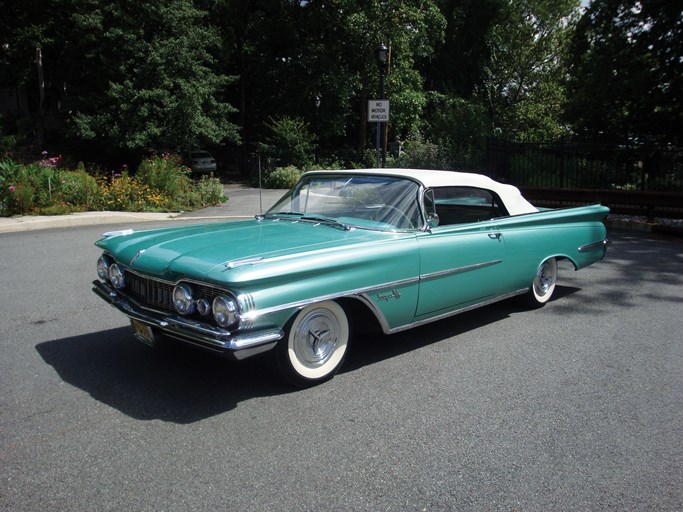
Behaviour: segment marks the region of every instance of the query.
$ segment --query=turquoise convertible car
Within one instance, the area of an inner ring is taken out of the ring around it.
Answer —
[[[553,296],[560,259],[568,260],[577,270],[603,259],[606,249],[606,232],[602,220],[610,210],[600,205],[540,211],[523,198],[518,189],[476,174],[442,171],[393,169],[371,170],[309,172],[268,211],[249,220],[148,230],[111,232],[95,243],[104,251],[97,263],[98,280],[93,281],[93,291],[130,318],[135,336],[151,346],[161,338],[172,338],[239,359],[270,350],[283,376],[295,386],[310,386],[331,378],[343,363],[353,333],[360,329],[377,328],[388,335],[521,294],[532,307],[542,306]]]

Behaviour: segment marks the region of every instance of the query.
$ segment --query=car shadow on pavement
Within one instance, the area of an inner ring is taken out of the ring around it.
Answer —
[[[36,350],[46,363],[52,366],[64,381],[86,392],[97,400],[119,410],[130,417],[142,420],[159,420],[184,424],[192,423],[234,409],[240,401],[260,396],[271,396],[291,392],[275,375],[262,356],[236,363],[202,351],[172,343],[153,349],[134,339],[129,326],[111,330],[44,342],[37,345]]]
[[[238,362],[234,362],[206,352],[172,342],[163,343],[153,349],[134,339],[130,328],[126,327],[38,343],[36,350],[45,362],[54,368],[63,381],[86,392],[95,399],[139,420],[158,420],[183,424],[193,423],[234,409],[239,402],[262,396],[274,396],[297,391],[279,378],[267,354]],[[360,333],[341,372],[346,373],[474,330],[486,324],[502,320],[524,309],[515,300],[508,300],[431,324],[393,335]],[[577,289],[558,286],[558,298],[573,293]]]
[[[514,314],[529,311],[519,296],[446,318],[442,320],[419,327],[390,335],[380,333],[358,332],[341,373],[349,372],[374,363],[391,358],[455,337],[462,336],[463,343],[470,339],[465,335],[485,325],[504,320]],[[550,302],[560,300],[581,290],[580,288],[558,285]]]

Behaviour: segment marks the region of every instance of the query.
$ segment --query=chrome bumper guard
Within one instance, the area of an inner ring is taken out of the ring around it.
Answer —
[[[235,359],[240,360],[272,349],[279,340],[285,336],[281,329],[270,329],[251,333],[237,334],[206,323],[193,321],[182,317],[170,316],[157,312],[144,309],[139,306],[106,283],[95,279],[92,290],[94,293],[127,316],[151,326],[166,335],[180,341],[218,352]]]

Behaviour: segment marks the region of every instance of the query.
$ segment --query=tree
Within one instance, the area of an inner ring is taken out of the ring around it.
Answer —
[[[212,53],[220,43],[215,30],[208,26],[205,13],[194,6],[192,0],[171,0],[167,2],[127,2],[105,3],[94,0],[74,2],[75,9],[70,17],[74,34],[68,41],[72,47],[71,63],[80,62],[83,75],[93,80],[82,81],[72,74],[73,92],[67,98],[69,107],[73,112],[71,132],[82,139],[106,139],[114,146],[136,150],[168,148],[184,151],[201,145],[240,140],[237,128],[228,118],[236,110],[221,99],[221,92],[231,79],[212,70],[215,59]],[[82,55],[81,60],[73,58],[76,52]]]
[[[374,49],[383,42],[392,46],[392,66],[385,86],[392,103],[392,128],[402,134],[417,130],[424,105],[423,81],[416,64],[426,55],[430,55],[443,30],[443,20],[433,0],[340,0],[280,1],[248,0],[241,2],[223,0],[216,4],[213,19],[221,20],[223,42],[232,58],[222,63],[226,69],[232,69],[240,76],[239,91],[235,90],[235,102],[241,104],[243,133],[253,147],[268,136],[267,119],[278,116],[303,117],[313,126],[315,113],[314,98],[318,93],[322,97],[318,138],[333,144],[336,148],[351,147],[362,149],[367,145],[367,122],[365,112],[367,101],[378,93],[378,73]]]
[[[545,0],[508,1],[492,31],[491,38],[491,59],[485,70],[485,78],[480,94],[486,102],[490,112],[492,127],[499,129],[508,137],[525,139],[556,138],[568,132],[560,120],[565,97],[563,85],[566,77],[566,54],[579,6],[579,0],[558,0],[550,3]]]
[[[683,129],[683,4],[665,0],[595,0],[582,16],[572,42],[570,93],[567,108],[567,120],[573,124],[578,135],[584,139],[623,144],[639,142],[680,145]]]

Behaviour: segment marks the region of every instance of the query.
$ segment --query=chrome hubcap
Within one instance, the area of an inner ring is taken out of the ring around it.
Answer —
[[[554,275],[552,267],[550,263],[546,261],[542,265],[539,269],[537,273],[534,285],[536,292],[540,297],[546,294],[552,286],[554,282]]]
[[[302,321],[293,339],[292,347],[297,358],[303,365],[309,368],[317,368],[326,363],[334,352],[339,338],[340,327],[335,316],[326,310],[320,309],[310,312]]]

